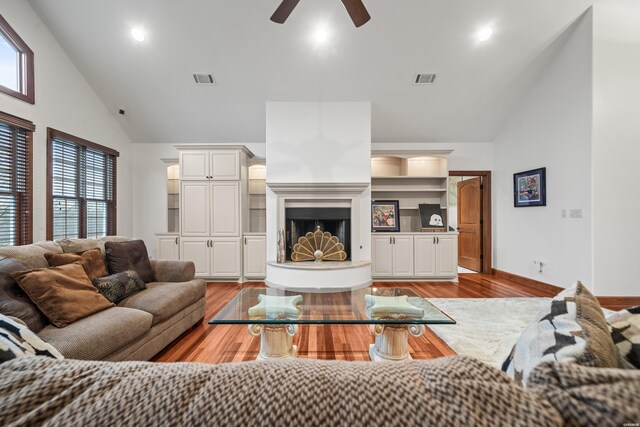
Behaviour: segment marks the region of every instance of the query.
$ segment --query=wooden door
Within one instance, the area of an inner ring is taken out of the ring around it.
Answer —
[[[181,246],[180,251],[182,260],[194,262],[195,268],[195,277],[209,277],[211,270],[211,262],[210,245],[211,239],[207,238],[187,238],[181,237],[180,242]]]
[[[198,236],[203,237],[210,236],[210,197],[209,182],[197,182],[183,182],[181,188],[181,235],[193,237]]]
[[[456,277],[458,273],[458,263],[456,237],[455,235],[442,235],[436,237],[435,254],[435,272],[437,277],[450,277],[448,278]]]
[[[211,236],[240,236],[240,187],[238,182],[217,182],[209,185],[211,185]]]
[[[241,259],[241,251],[240,238],[213,238],[211,241],[211,276],[215,278],[240,277],[242,268]]]
[[[482,268],[482,192],[481,177],[471,179],[457,182],[457,188],[458,206],[457,204],[459,238],[458,239],[458,265],[469,270],[480,272]]]
[[[266,240],[265,236],[244,236],[244,252],[243,256],[244,270],[243,275],[248,278],[264,278],[266,275]]]
[[[413,236],[401,235],[392,237],[393,245],[393,277],[413,277],[414,273],[413,240]]]
[[[435,236],[429,235],[425,235],[421,236],[414,236],[414,259],[415,277],[433,277],[436,275],[435,254]]]
[[[371,239],[372,251],[372,276],[381,278],[386,277],[393,277],[393,262],[392,237],[388,235],[373,235]]]

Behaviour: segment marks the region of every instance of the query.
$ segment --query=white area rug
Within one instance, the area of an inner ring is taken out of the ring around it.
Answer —
[[[442,298],[430,298],[428,301],[458,322],[454,325],[426,325],[432,330],[453,350],[458,354],[476,358],[499,369],[524,329],[531,323],[538,312],[549,305],[551,298],[494,298],[490,299]]]
[[[551,298],[480,298],[476,299],[456,298],[428,298],[429,302],[454,319],[457,323],[453,325],[426,325],[433,331],[453,350],[458,354],[476,358],[492,366],[499,368],[524,330],[534,319],[537,313],[550,305]],[[605,317],[614,312],[603,308]]]

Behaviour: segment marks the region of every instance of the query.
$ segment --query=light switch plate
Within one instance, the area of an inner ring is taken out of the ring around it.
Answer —
[[[566,209],[561,209],[561,218],[567,218],[567,213]]]
[[[570,209],[569,214],[571,219],[572,218],[581,218],[583,217],[583,213],[582,209]]]

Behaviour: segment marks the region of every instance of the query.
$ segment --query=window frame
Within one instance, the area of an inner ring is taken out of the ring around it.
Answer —
[[[4,18],[1,14],[0,17],[0,35],[15,48],[19,55],[18,66],[18,70],[19,80],[18,84],[20,91],[14,90],[0,84],[0,92],[29,103],[35,105],[34,58],[34,53],[17,33]]]
[[[53,202],[54,198],[53,189],[53,143],[55,138],[57,138],[113,156],[115,160],[113,164],[113,189],[112,187],[113,200],[107,210],[107,226],[106,235],[115,235],[117,232],[117,159],[119,156],[119,152],[110,148],[84,139],[52,128],[47,128],[47,189],[46,236],[47,240],[53,240]],[[79,220],[78,238],[87,238],[87,218],[86,205],[87,197],[77,197],[81,202],[78,222]]]
[[[16,245],[24,245],[33,243],[33,134],[36,128],[33,122],[4,112],[0,111],[0,122],[12,126],[22,129],[26,132],[26,163],[25,168],[27,175],[26,193],[27,201],[26,205],[27,213],[24,223],[19,220],[22,216],[19,210],[22,206],[22,204],[16,207],[17,225],[14,231]],[[13,183],[14,188],[16,183]]]

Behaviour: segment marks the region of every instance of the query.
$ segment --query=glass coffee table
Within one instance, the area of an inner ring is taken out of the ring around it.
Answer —
[[[399,361],[411,358],[408,351],[408,334],[418,337],[425,333],[425,324],[456,324],[454,320],[408,288],[380,288],[370,287],[350,291],[325,293],[305,293],[269,288],[244,288],[208,322],[214,325],[230,325],[247,324],[250,335],[262,337],[258,360],[277,359],[296,356],[296,347],[293,343],[293,337],[298,331],[300,325],[349,324],[362,324],[369,325],[370,332],[375,338],[375,343],[370,345],[369,354],[373,361]]]

